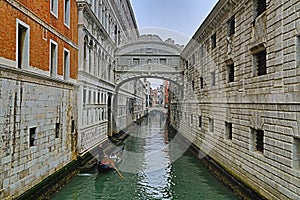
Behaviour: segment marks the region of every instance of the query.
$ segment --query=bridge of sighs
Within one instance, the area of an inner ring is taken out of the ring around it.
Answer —
[[[117,50],[115,55],[116,59],[115,76],[116,90],[124,83],[134,79],[141,78],[154,78],[167,80],[175,83],[182,86],[183,82],[183,70],[182,68],[180,54],[182,46],[174,44],[174,40],[169,39],[163,42],[159,36],[153,35],[142,35],[138,40],[122,46]]]

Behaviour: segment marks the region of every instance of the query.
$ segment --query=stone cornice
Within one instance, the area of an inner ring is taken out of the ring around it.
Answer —
[[[14,80],[26,82],[31,83],[37,83],[37,82],[41,85],[43,85],[53,87],[66,88],[70,89],[72,87],[78,87],[80,86],[72,82],[55,78],[54,78],[40,74],[30,71],[20,69],[16,68],[10,67],[0,64],[0,78],[8,78]],[[7,73],[11,74],[9,76],[5,75]]]
[[[99,79],[99,78],[84,71],[79,71],[78,74],[78,80],[80,80],[82,82],[88,82],[83,80],[85,79],[81,78],[84,77],[88,79],[86,80],[93,80],[95,82],[99,82],[103,83],[108,87],[115,87],[115,84],[111,82],[109,82],[103,79]]]
[[[113,7],[112,11],[113,11],[117,19],[118,19],[117,22],[122,28],[123,29],[123,33],[126,34],[127,37],[130,38],[129,32],[130,31],[132,31],[133,28],[136,33],[136,36],[139,37],[139,33],[138,28],[136,24],[135,18],[134,14],[130,13],[131,15],[132,20],[134,20],[134,28],[130,27],[129,26],[130,30],[128,31],[128,28],[126,27],[120,14],[120,10],[117,8],[116,3],[113,3],[113,1],[109,1],[111,5],[111,7]],[[132,9],[130,4],[130,8],[127,9],[131,10],[132,10]],[[124,2],[120,2],[121,4]],[[126,3],[125,3],[126,5],[128,4]]]
[[[97,31],[103,36],[104,36],[103,40],[107,40],[112,44],[113,48],[116,48],[116,44],[114,43],[110,37],[110,36],[105,29],[98,19],[95,15],[93,11],[91,9],[90,4],[86,3],[83,9],[82,10],[83,14],[85,18],[86,19],[94,26],[95,23],[97,27]],[[82,4],[82,1],[76,3],[81,4]],[[85,26],[86,30],[89,30],[86,28]],[[81,26],[80,23],[79,26]]]
[[[124,45],[118,48],[116,52],[115,53],[115,54],[119,54],[117,53],[123,50],[121,49],[125,49],[129,47],[143,44],[145,45],[148,44],[155,44],[164,46],[168,47],[173,48],[173,49],[178,51],[178,55],[180,55],[181,49],[177,46],[176,45],[167,43],[162,41],[158,41],[144,40],[137,40],[139,41],[132,42]]]
[[[205,40],[206,40],[206,38],[211,36],[217,27],[221,24],[224,19],[224,17],[229,11],[234,10],[233,8],[237,7],[240,3],[240,2],[244,0],[219,0],[218,2],[209,14],[208,16],[200,26],[192,38],[186,46],[182,52],[184,53],[182,54],[189,54],[187,53],[191,47],[192,49],[193,47],[193,43],[197,42],[200,43]]]
[[[126,0],[128,6],[131,16],[131,17],[133,21],[134,29],[136,29],[139,36],[138,28],[135,16],[131,5],[130,0]]]
[[[33,12],[17,1],[11,0],[4,0],[8,3],[13,7],[24,14],[31,19],[42,26],[49,31],[62,40],[67,43],[72,47],[78,50],[78,45],[72,41],[64,35],[55,29],[55,28],[44,21]]]

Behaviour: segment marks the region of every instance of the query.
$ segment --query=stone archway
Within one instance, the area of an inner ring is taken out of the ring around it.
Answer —
[[[171,40],[164,41],[156,35],[143,35],[136,40],[129,43],[121,46],[116,50],[115,55],[114,70],[115,94],[113,100],[113,113],[118,113],[118,92],[124,83],[137,79],[150,78],[155,78],[160,79],[167,80],[177,85],[181,88],[183,87],[184,73],[183,64],[182,60],[180,56],[182,46],[176,44]],[[117,133],[117,128],[113,126],[113,132],[116,131]],[[127,116],[127,121],[129,117],[131,116]]]

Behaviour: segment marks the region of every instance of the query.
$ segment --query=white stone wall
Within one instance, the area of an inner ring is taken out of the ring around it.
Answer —
[[[73,143],[74,135],[71,131],[71,120],[76,118],[76,107],[74,107],[75,91],[72,85],[62,82],[58,82],[45,77],[33,76],[12,70],[2,70],[0,66],[0,100],[1,104],[0,109],[0,149],[0,183],[1,187],[0,192],[0,198],[10,198],[19,195],[32,187],[67,164],[72,160],[72,150],[74,151]],[[30,146],[29,137],[29,128],[36,127],[34,146]],[[60,123],[60,127],[58,137],[56,137],[55,130],[56,123]]]
[[[116,117],[116,131],[124,130],[131,124],[142,117],[147,113],[146,110],[145,104],[146,98],[145,100],[144,82],[140,80],[136,80],[138,81],[131,81],[124,84],[121,87],[118,91],[117,111],[114,113]],[[134,108],[133,112],[130,111],[130,106],[132,99],[135,99],[135,103],[133,104]]]
[[[79,74],[78,78],[80,86],[78,98],[79,117],[78,136],[78,151],[81,156],[91,150],[110,136],[116,131],[113,129],[116,122],[114,120],[119,117],[113,113],[113,104],[110,110],[109,109],[109,96],[111,96],[111,105],[115,99],[114,60],[115,56],[114,53],[116,49],[121,43],[129,41],[138,37],[138,31],[135,29],[136,25],[134,17],[130,7],[127,1],[118,2],[105,0],[98,1],[96,0],[83,1],[77,2],[78,7],[79,41]],[[134,92],[129,90],[128,97]],[[109,111],[112,113],[110,116]]]
[[[269,199],[298,199],[300,195],[299,147],[300,128],[300,90],[299,49],[299,20],[300,2],[295,0],[287,1],[268,0],[266,11],[254,21],[253,1],[237,1],[235,6],[232,1],[220,1],[193,37],[195,40],[190,42],[183,51],[183,57],[190,62],[185,72],[185,97],[178,107],[182,110],[181,123],[177,126],[186,137],[192,141],[202,150],[235,176],[244,182],[256,191]],[[257,76],[253,56],[260,48],[266,48],[267,55],[266,60],[267,70],[266,75]],[[251,129],[264,130],[264,149],[263,153],[255,151],[255,138],[252,133]],[[235,14],[235,34],[228,38],[227,33],[227,21]],[[228,83],[227,64],[231,59],[234,64],[234,81]],[[232,122],[232,139],[227,139],[225,122]],[[216,33],[216,48],[211,49],[211,36]],[[212,72],[215,72],[215,86],[212,86]],[[200,88],[200,77],[203,77],[204,88]],[[202,126],[199,127],[199,115],[202,119]],[[211,131],[210,122],[213,118],[213,131]],[[196,57],[193,63],[193,53]]]

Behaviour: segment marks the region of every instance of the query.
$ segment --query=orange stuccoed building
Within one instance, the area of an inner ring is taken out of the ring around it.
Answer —
[[[1,23],[0,36],[0,142],[0,199],[10,199],[20,196],[32,187],[42,183],[48,176],[64,168],[73,161],[76,155],[77,103],[77,87],[76,83],[78,71],[78,13],[76,0],[40,0],[36,1],[30,0],[0,0],[0,19]]]

